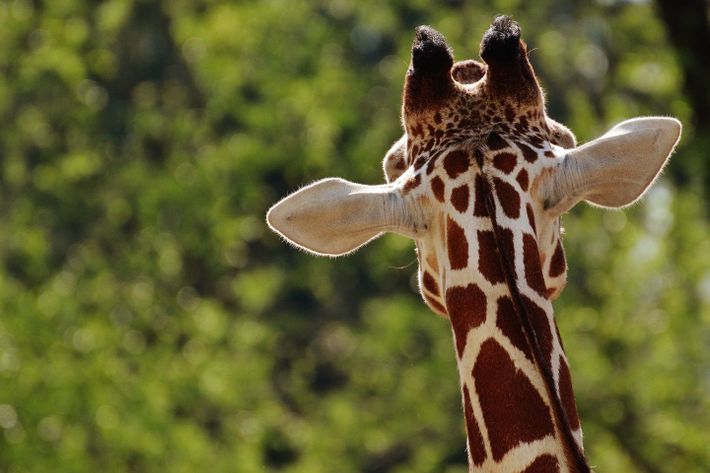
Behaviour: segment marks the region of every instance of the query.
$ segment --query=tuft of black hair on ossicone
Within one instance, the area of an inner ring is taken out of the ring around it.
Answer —
[[[448,45],[443,35],[431,27],[424,25],[416,28],[416,35],[412,45],[412,70],[414,74],[421,75],[426,75],[449,71],[453,64],[453,57],[451,49]]]
[[[482,40],[480,50],[481,58],[489,64],[494,62],[501,63],[510,61],[518,57],[520,52],[520,39],[521,33],[519,25],[508,16],[498,16],[494,20],[489,28],[485,33]]]

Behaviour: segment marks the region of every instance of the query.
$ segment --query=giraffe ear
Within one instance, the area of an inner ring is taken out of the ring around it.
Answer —
[[[272,207],[267,214],[267,221],[271,229],[299,248],[316,255],[339,256],[352,252],[385,232],[395,232],[414,238],[418,230],[425,227],[421,220],[414,217],[415,212],[410,211],[408,202],[403,199],[398,189],[391,185],[363,185],[336,178],[328,178],[314,183],[286,197]]]
[[[628,120],[617,125],[601,137],[569,151],[567,155],[555,172],[543,181],[540,189],[545,208],[557,214],[564,213],[582,199],[593,205],[608,208],[621,208],[632,204],[640,198],[655,180],[679,141],[682,125],[677,119],[662,117],[647,117]]]

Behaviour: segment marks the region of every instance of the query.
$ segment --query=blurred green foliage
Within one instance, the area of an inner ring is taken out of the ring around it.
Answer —
[[[318,259],[294,251],[267,230],[262,217],[270,204],[300,185],[331,174],[366,183],[381,183],[380,158],[401,132],[399,117],[401,89],[414,25],[430,23],[446,34],[459,58],[476,57],[479,38],[495,13],[512,13],[521,23],[540,78],[547,90],[550,116],[571,126],[582,141],[596,136],[617,120],[643,114],[671,114],[688,123],[694,108],[680,93],[683,73],[652,5],[642,1],[440,1],[268,0],[258,1],[180,0],[0,1],[0,337],[0,472],[115,471],[464,472],[467,457],[450,328],[427,310],[414,290],[415,259],[410,241],[387,235],[358,253],[340,260]],[[710,239],[698,171],[708,166],[703,153],[686,145],[674,158],[669,172],[643,203],[625,212],[606,213],[582,206],[565,218],[571,282],[556,308],[571,362],[590,462],[602,472],[701,472],[710,469],[710,359]],[[686,125],[685,144],[700,138]]]

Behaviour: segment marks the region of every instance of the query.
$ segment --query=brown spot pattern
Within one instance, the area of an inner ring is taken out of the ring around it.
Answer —
[[[427,304],[436,312],[443,314],[447,314],[447,312],[446,308],[442,306],[439,302],[427,293],[423,293],[424,298]]]
[[[468,154],[461,150],[455,150],[448,153],[444,158],[444,167],[449,177],[453,179],[468,169],[469,163]]]
[[[475,465],[480,465],[486,460],[486,454],[480,429],[473,413],[469,392],[467,387],[464,383],[463,389],[464,405],[468,443],[468,450]]]
[[[431,180],[430,184],[434,195],[436,199],[443,203],[444,201],[444,183],[438,176],[434,176]]]
[[[527,340],[524,334],[513,303],[510,297],[504,296],[497,300],[497,312],[496,325],[515,347],[519,349],[528,359],[533,360]]]
[[[572,382],[569,368],[564,358],[560,355],[559,388],[560,396],[562,404],[565,410],[568,421],[572,430],[579,429],[580,425],[577,409],[572,387]]]
[[[467,210],[469,202],[469,191],[468,184],[464,184],[452,190],[451,201],[453,205],[459,212],[463,213]]]
[[[544,297],[546,296],[546,288],[540,264],[540,260],[538,248],[535,239],[532,235],[525,233],[523,236],[523,255],[525,278],[529,286],[539,294]]]
[[[517,192],[512,185],[498,178],[494,178],[493,180],[496,193],[501,206],[504,212],[509,218],[514,219],[518,218],[520,214],[520,198]]]
[[[426,164],[426,158],[423,156],[421,156],[417,158],[416,159],[413,166],[415,170],[417,170],[424,166],[425,162]]]
[[[486,144],[490,150],[495,150],[502,149],[508,147],[508,143],[503,139],[496,133],[492,132],[489,135],[486,141]]]
[[[480,325],[485,321],[486,313],[486,297],[482,290],[475,284],[470,284],[465,287],[455,286],[447,289],[445,298],[447,311],[450,317],[452,328],[455,336],[457,351],[460,359],[463,355],[465,348],[467,336],[470,330]]]
[[[468,243],[464,231],[455,221],[448,217],[447,220],[447,250],[450,263],[451,269],[462,269],[466,267],[468,262]]]
[[[494,233],[491,231],[477,231],[477,237],[479,246],[478,257],[478,268],[480,273],[492,284],[500,283],[505,281],[504,273],[501,267]]]
[[[533,210],[530,204],[528,204],[530,203],[526,204],[526,211],[528,219],[534,233],[536,234],[536,225]]]
[[[428,271],[423,271],[422,281],[424,288],[432,294],[438,296],[439,294],[439,290],[438,285],[436,281],[432,275]]]
[[[526,161],[533,163],[537,160],[537,153],[531,148],[525,144],[523,143],[517,143],[518,148],[521,150]]]
[[[525,169],[521,169],[516,178],[516,180],[519,184],[524,192],[528,190],[529,183],[529,179],[527,171]]]
[[[410,192],[417,187],[418,187],[421,181],[421,175],[419,174],[415,174],[417,175],[412,176],[405,184],[403,188],[403,192],[406,193]]]
[[[559,466],[557,459],[553,456],[548,454],[544,454],[536,458],[533,463],[520,473],[557,473],[560,471]]]
[[[552,277],[556,277],[562,274],[566,268],[566,264],[564,252],[562,245],[561,240],[558,240],[555,250],[551,259],[549,271],[549,275]]]
[[[516,368],[509,356],[501,346],[491,338],[483,343],[472,372],[491,445],[493,460],[500,461],[506,453],[520,443],[533,441],[554,433],[554,429],[549,409],[526,375]]]
[[[493,163],[495,167],[508,174],[514,169],[517,162],[516,156],[511,153],[507,152],[503,152],[496,155],[493,159]]]
[[[529,317],[535,336],[542,352],[544,358],[543,362],[551,369],[551,356],[553,344],[553,340],[548,317],[545,311],[541,308],[533,301],[524,295],[521,295],[522,300]]]

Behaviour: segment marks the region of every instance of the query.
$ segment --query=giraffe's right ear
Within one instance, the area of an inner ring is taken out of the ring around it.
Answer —
[[[554,172],[546,176],[538,189],[546,210],[558,215],[568,210],[578,202],[584,200],[593,205],[608,208],[621,208],[632,204],[638,200],[652,184],[669,158],[680,138],[681,124],[677,119],[662,117],[647,117],[628,120],[617,125],[601,137],[568,151],[565,158]]]
[[[273,206],[267,213],[267,221],[270,228],[294,245],[306,251],[317,255],[338,256],[352,252],[385,232],[394,232],[413,238],[426,227],[422,213],[414,210],[411,203],[403,198],[398,189],[392,185],[363,185],[336,178],[328,178],[317,182],[288,196]]]

